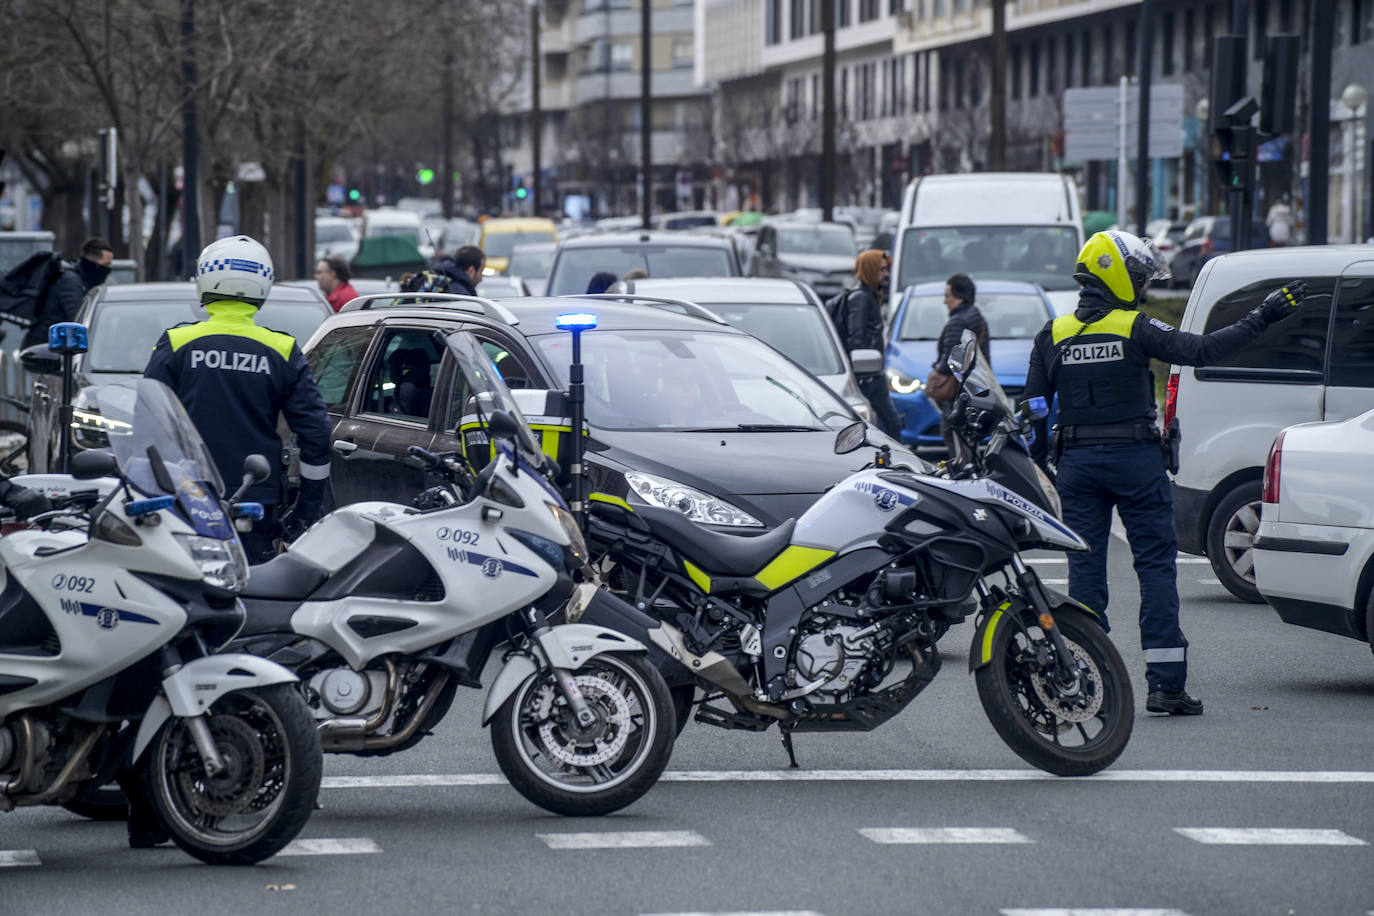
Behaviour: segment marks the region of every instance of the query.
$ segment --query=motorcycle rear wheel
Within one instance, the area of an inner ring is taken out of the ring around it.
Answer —
[[[529,677],[506,701],[491,722],[493,748],[502,773],[527,800],[553,813],[569,816],[597,816],[611,813],[636,801],[652,787],[667,764],[675,741],[677,720],[671,695],[660,674],[641,653],[609,653],[595,656],[572,673],[576,683],[598,718],[594,727],[578,729],[549,671]]]
[[[147,751],[144,772],[149,798],[161,823],[179,847],[208,864],[251,865],[279,852],[299,833],[313,812],[322,776],[322,754],[312,718],[296,684],[280,684],[237,691],[221,696],[209,711],[211,731],[227,769],[216,776],[209,776],[185,722],[175,717],[164,724]]]
[[[1024,612],[1025,633],[1015,625],[1004,625],[995,636],[990,662],[976,671],[976,684],[984,710],[997,733],[1022,759],[1043,770],[1061,776],[1091,775],[1109,766],[1124,751],[1133,727],[1133,692],[1123,660],[1101,627],[1082,611],[1062,607],[1055,612],[1055,623],[1082,667],[1079,696],[1065,697],[1053,684],[1052,664],[1041,670],[1025,632],[1033,637],[1043,635],[1032,612]]]

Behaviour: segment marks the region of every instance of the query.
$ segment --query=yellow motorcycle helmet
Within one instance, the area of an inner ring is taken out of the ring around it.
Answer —
[[[1098,289],[1118,308],[1133,309],[1143,302],[1149,283],[1154,280],[1166,280],[1172,277],[1164,259],[1153,242],[1118,230],[1109,230],[1096,233],[1088,239],[1078,256],[1074,276],[1082,286]]]

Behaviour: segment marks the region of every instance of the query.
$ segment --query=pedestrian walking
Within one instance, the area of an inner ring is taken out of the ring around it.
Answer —
[[[959,347],[964,330],[974,334],[985,359],[990,360],[988,328],[985,319],[975,305],[976,285],[968,275],[960,273],[948,277],[944,293],[944,303],[948,310],[949,316],[937,342],[937,354],[925,387],[927,396],[941,413],[941,434],[950,458],[955,457],[955,440],[947,421],[949,410],[959,391],[958,383],[948,366],[950,355]]]
[[[842,327],[847,351],[871,349],[884,354],[886,344],[882,305],[883,290],[888,282],[891,260],[882,250],[870,249],[858,254],[855,264],[855,275],[860,284],[842,299],[838,325]],[[859,387],[872,409],[872,422],[890,437],[899,438],[902,423],[892,404],[885,370],[856,376]]]
[[[595,274],[589,282],[586,292],[588,294],[595,295],[605,293],[610,286],[617,282],[616,274],[602,271]]]
[[[351,272],[347,263],[342,257],[331,256],[318,260],[314,275],[315,279],[334,312],[338,312],[347,303],[359,295],[350,282]]]
[[[1265,220],[1272,246],[1286,246],[1291,243],[1293,228],[1293,212],[1288,200],[1288,195],[1284,194],[1272,204],[1267,213]]]
[[[272,470],[268,478],[248,489],[244,498],[262,503],[269,512],[241,538],[250,563],[263,562],[274,554],[275,534],[292,537],[321,516],[330,469],[331,425],[311,370],[294,337],[258,326],[253,319],[274,282],[273,264],[266,248],[246,235],[217,240],[200,253],[196,267],[196,285],[209,319],[163,332],[145,369],[144,376],[164,382],[177,394],[208,448],[226,488],[235,490],[243,475],[244,458],[255,453],[266,457]],[[277,431],[279,416],[284,416],[299,445],[300,489],[293,508],[282,515],[273,511],[282,501],[282,444]]]
[[[113,259],[113,249],[108,241],[99,237],[92,237],[83,242],[80,255],[76,262],[65,266],[52,281],[41,301],[37,304],[35,323],[28,329],[21,344],[24,348],[48,342],[48,330],[54,323],[74,321],[86,294],[95,287],[103,284],[108,277]]]
[[[1076,312],[1050,320],[1035,338],[1024,397],[1058,397],[1059,421],[1050,448],[1043,434],[1037,435],[1031,451],[1038,461],[1054,460],[1065,521],[1092,547],[1089,552],[1069,553],[1069,595],[1092,610],[1107,629],[1107,553],[1112,509],[1116,508],[1125,527],[1140,585],[1139,619],[1148,686],[1147,711],[1179,715],[1201,715],[1204,704],[1186,692],[1188,642],[1180,627],[1176,572],[1177,545],[1168,472],[1177,471],[1177,424],[1162,433],[1157,425],[1151,358],[1179,365],[1205,366],[1236,352],[1275,323],[1296,313],[1307,291],[1298,281],[1276,289],[1238,322],[1204,335],[1185,333],[1137,311],[1152,280],[1169,278],[1169,270],[1152,242],[1117,230],[1095,233],[1079,253],[1074,276],[1082,287]]]

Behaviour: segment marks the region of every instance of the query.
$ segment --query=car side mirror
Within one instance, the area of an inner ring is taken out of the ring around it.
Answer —
[[[863,421],[857,421],[843,428],[837,435],[834,446],[834,452],[841,455],[850,453],[864,446],[867,441],[867,424]]]
[[[21,351],[19,359],[21,364],[26,371],[41,375],[55,375],[61,372],[62,365],[60,356],[49,349],[46,343],[31,346]]]
[[[850,351],[849,355],[853,371],[859,375],[870,375],[882,372],[884,367],[884,361],[883,354],[877,349],[859,349]]]
[[[91,480],[116,475],[118,467],[117,462],[114,456],[108,449],[94,449],[81,451],[70,457],[68,468],[70,474],[77,480]]]

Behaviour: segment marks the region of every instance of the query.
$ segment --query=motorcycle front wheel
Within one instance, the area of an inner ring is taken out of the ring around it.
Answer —
[[[144,773],[151,803],[172,839],[187,853],[210,864],[246,865],[256,863],[280,851],[297,835],[313,812],[322,776],[322,754],[311,716],[296,684],[282,684],[236,691],[220,697],[208,712],[210,730],[225,769],[210,776],[184,721],[175,717],[164,724],[147,751]]]
[[[1054,665],[1042,650],[1048,639],[1030,610],[1020,617],[1025,628],[1012,625],[1002,626],[993,640],[991,661],[976,671],[976,683],[982,705],[994,729],[1020,758],[1041,769],[1060,776],[1086,776],[1108,767],[1124,751],[1133,728],[1133,694],[1124,662],[1102,628],[1082,611],[1062,607],[1054,612],[1055,623],[1074,654],[1078,675],[1072,684],[1061,684]]]
[[[640,654],[609,653],[596,656],[572,673],[574,680],[597,719],[590,727],[580,727],[548,670],[529,677],[501,707],[491,724],[494,753],[504,775],[527,800],[553,813],[570,816],[604,815],[633,803],[652,787],[668,763],[676,735],[676,717],[669,689],[656,669]]]

